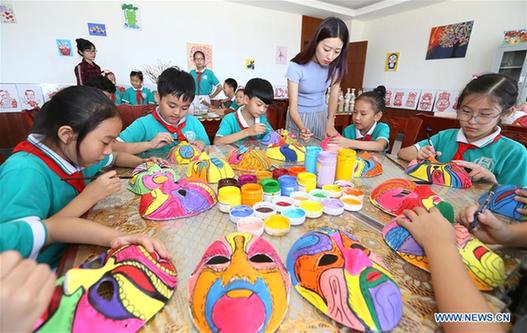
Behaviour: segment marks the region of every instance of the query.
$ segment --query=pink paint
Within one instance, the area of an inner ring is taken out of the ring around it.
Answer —
[[[226,295],[220,298],[215,305],[212,312],[212,320],[220,332],[241,332],[243,327],[243,332],[258,332],[264,323],[265,317],[265,308],[263,303],[253,292],[249,297],[243,298],[232,298]]]

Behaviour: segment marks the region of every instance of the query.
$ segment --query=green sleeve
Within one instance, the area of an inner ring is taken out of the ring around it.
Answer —
[[[0,252],[11,250],[17,250],[25,258],[31,258],[36,259],[40,250],[45,244],[48,236],[46,226],[39,218],[33,217],[29,217],[27,218],[0,224]]]
[[[220,137],[222,136],[226,136],[230,135],[234,133],[234,130],[231,125],[231,120],[232,116],[230,115],[235,115],[235,113],[231,113],[229,114],[223,118],[216,133],[216,136]]]
[[[124,130],[120,133],[119,138],[125,142],[137,142],[150,141],[146,136],[146,129],[143,123],[142,118],[137,119]]]
[[[349,139],[355,139],[355,129],[354,125],[348,125],[343,131],[342,136]]]
[[[381,126],[378,133],[377,138],[376,136],[375,140],[382,139],[386,139],[387,142],[389,142],[390,134],[390,130],[389,125],[388,125],[384,123],[379,123],[378,126]]]
[[[215,87],[219,84],[219,80],[218,79],[212,71],[210,71],[211,77],[211,82],[214,87]]]

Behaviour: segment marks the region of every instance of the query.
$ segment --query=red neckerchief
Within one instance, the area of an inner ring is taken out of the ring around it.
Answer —
[[[453,160],[463,160],[463,155],[467,150],[480,148],[477,146],[472,144],[460,142],[458,142],[458,149],[452,159]],[[493,140],[490,144],[491,144],[497,141],[501,138],[501,134],[498,134]]]
[[[136,91],[136,101],[138,105],[139,105],[143,104],[144,100],[144,97],[143,97],[141,89],[137,90]]]
[[[23,151],[34,155],[40,159],[54,172],[63,180],[70,185],[76,190],[80,193],[87,186],[83,178],[84,174],[80,171],[78,171],[70,175],[65,172],[54,160],[37,147],[28,141],[26,140],[21,142],[13,149],[13,153]],[[71,178],[79,178],[77,179],[69,179]]]
[[[179,142],[183,141],[187,141],[187,139],[183,134],[182,130],[187,122],[182,122],[178,125],[176,127],[169,124],[161,118],[157,111],[155,109],[151,114],[152,114],[152,116],[172,134],[176,133],[178,138]]]
[[[241,110],[238,114],[238,112],[236,112],[236,119],[240,128],[243,130],[248,128],[250,127],[245,127],[242,123],[239,117],[242,117]],[[256,140],[253,136],[249,136],[248,139],[250,141],[256,141]]]
[[[371,141],[372,135],[370,134],[366,134],[366,135],[356,140],[363,141]]]
[[[112,95],[111,93],[111,98],[112,102],[114,102],[115,104],[116,97],[114,92]]]
[[[200,94],[200,89],[201,77],[204,72],[204,70],[200,72],[199,73],[196,69],[197,75],[197,94],[198,96],[202,94]]]

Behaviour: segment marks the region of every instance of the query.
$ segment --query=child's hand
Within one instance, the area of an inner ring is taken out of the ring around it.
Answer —
[[[212,111],[221,116],[223,116],[225,113],[225,109],[215,109]]]
[[[433,146],[424,146],[419,149],[417,153],[417,159],[420,160],[428,159],[430,157],[441,156],[441,152],[436,152]]]
[[[150,145],[149,149],[155,149],[160,148],[164,146],[173,142],[174,140],[172,134],[167,132],[161,132],[163,133],[158,133],[150,142],[149,141]]]
[[[306,142],[304,143],[308,143],[313,135],[313,133],[307,128],[302,128],[300,132],[300,137]]]
[[[155,163],[159,165],[166,164],[171,164],[166,160],[164,159],[159,157],[151,156],[151,157],[143,159],[143,164],[144,162],[148,162],[150,161]]]
[[[517,195],[514,199],[519,202],[524,204],[527,205],[527,188],[522,188],[524,189],[517,189],[515,192],[516,196]],[[517,210],[520,214],[525,215],[527,216],[527,208],[518,208]]]
[[[425,250],[443,246],[446,244],[456,245],[456,241],[455,230],[452,226],[435,207],[430,209],[430,213],[421,207],[417,207],[412,210],[404,210],[404,216],[397,217],[397,223],[407,229],[415,239]]]
[[[453,160],[456,164],[466,168],[470,169],[469,175],[474,181],[483,180],[491,183],[498,184],[497,180],[495,176],[491,171],[484,167],[480,165],[462,160]]]
[[[265,133],[267,129],[265,125],[266,124],[258,123],[256,124],[255,124],[246,129],[248,136],[255,136],[260,135]]]
[[[330,139],[328,143],[333,144],[335,144],[341,147],[342,148],[350,148],[353,143],[352,140],[351,140],[339,135],[336,136],[331,138]]]
[[[20,253],[13,251],[8,251],[0,254],[0,307],[2,310],[0,314],[0,325],[2,332],[30,332],[34,323],[42,314],[48,306],[54,290],[56,277],[47,265],[43,264],[38,264],[33,260],[21,258]]]
[[[152,252],[156,251],[160,256],[164,258],[168,258],[169,256],[168,252],[163,243],[156,239],[141,235],[135,234],[131,234],[133,235],[129,235],[118,237],[111,241],[111,247],[113,248],[129,244],[135,244],[142,245],[148,252]]]
[[[507,242],[511,239],[511,233],[507,224],[496,218],[489,210],[486,210],[477,216],[479,223],[477,228],[470,230],[472,234],[485,243],[490,244],[503,244]],[[456,219],[458,223],[462,224],[468,228],[469,224],[474,221],[474,215],[479,206],[474,204],[466,207],[461,211],[459,213]]]
[[[94,204],[103,199],[120,190],[121,186],[120,180],[115,170],[113,170],[103,174],[98,177],[92,182],[86,186],[82,193],[87,196]]]

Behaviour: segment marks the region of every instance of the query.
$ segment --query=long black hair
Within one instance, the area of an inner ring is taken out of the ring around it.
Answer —
[[[471,94],[481,94],[489,96],[491,99],[499,104],[501,108],[501,113],[507,112],[516,104],[518,97],[518,86],[516,81],[512,78],[506,75],[495,73],[489,73],[475,78],[468,83],[463,90],[458,98],[457,107],[458,111],[460,109],[464,99]]]
[[[79,38],[77,40],[76,38],[77,50],[78,54],[82,56],[82,52],[84,52],[85,50],[89,50],[96,47],[95,46],[91,41],[85,39]]]
[[[361,100],[365,100],[371,103],[373,109],[375,113],[384,112],[386,108],[385,105],[386,88],[382,84],[372,91],[366,92],[358,96],[355,101]]]
[[[347,55],[349,39],[349,34],[347,26],[341,19],[334,17],[329,17],[322,21],[319,25],[315,33],[306,48],[295,56],[291,61],[300,64],[305,64],[311,61],[316,52],[316,48],[319,42],[327,38],[332,38],[339,37],[343,44],[341,52],[329,65],[328,76],[327,80],[329,80],[336,75],[336,82],[339,82],[347,72]]]

